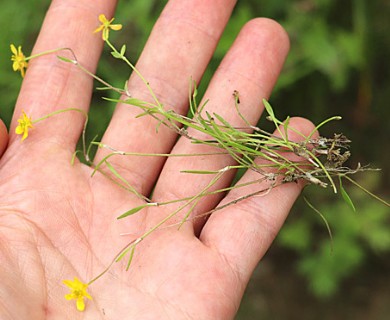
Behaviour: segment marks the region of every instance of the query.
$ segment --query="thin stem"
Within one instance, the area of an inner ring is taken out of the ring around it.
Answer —
[[[159,101],[154,92],[151,88],[148,81],[147,81],[134,65],[112,45],[110,41],[107,38],[106,43],[113,51],[114,52],[119,55],[124,62],[133,70],[146,86],[153,99],[160,108],[162,108],[162,106]]]
[[[362,190],[375,199],[379,201],[385,205],[389,207],[390,207],[390,203],[374,194],[359,184],[354,180],[348,176],[347,175],[343,175],[344,179],[345,178]]]
[[[87,162],[91,162],[90,161],[86,148],[86,138],[85,140],[86,134],[86,129],[88,122],[88,113],[85,111],[81,109],[75,108],[67,108],[63,109],[57,110],[42,117],[34,120],[32,123],[37,123],[41,121],[45,120],[53,116],[66,112],[70,111],[74,111],[82,113],[85,117],[86,120],[85,120],[82,133],[82,137],[83,153],[85,157]]]

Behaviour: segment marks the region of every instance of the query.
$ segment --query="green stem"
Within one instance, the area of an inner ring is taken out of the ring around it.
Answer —
[[[33,121],[31,122],[34,124],[47,119],[53,116],[66,112],[70,111],[74,111],[82,113],[85,117],[86,119],[84,123],[82,134],[82,138],[83,152],[87,162],[91,161],[90,160],[86,150],[86,138],[85,140],[86,133],[86,129],[88,122],[88,113],[85,111],[81,109],[75,108],[67,108],[63,109],[57,110]]]
[[[25,61],[29,61],[29,60],[37,58],[42,56],[47,55],[58,52],[63,51],[71,51],[73,55],[74,55],[73,51],[69,48],[67,48],[63,47],[65,48],[60,48],[49,50],[35,54],[25,58]]]
[[[346,175],[342,176],[345,178],[362,190],[375,199],[379,201],[385,205],[389,207],[390,207],[390,203],[389,203],[385,200],[377,196],[359,184],[354,180],[348,176]]]
[[[106,43],[113,51],[114,52],[119,55],[124,62],[133,70],[146,86],[153,99],[157,105],[158,107],[162,109],[162,106],[151,87],[149,83],[132,63],[114,47],[108,39],[107,38]]]

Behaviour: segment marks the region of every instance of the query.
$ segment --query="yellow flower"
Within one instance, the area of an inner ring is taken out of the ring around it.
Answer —
[[[70,300],[75,299],[76,301],[76,306],[78,311],[84,311],[85,307],[84,298],[85,297],[91,300],[92,300],[92,297],[88,294],[86,290],[88,286],[88,284],[82,283],[76,276],[73,281],[71,280],[63,280],[63,283],[70,288],[71,292],[71,293],[65,295],[65,299]]]
[[[17,120],[19,124],[16,128],[15,131],[16,134],[21,135],[23,134],[22,139],[22,141],[28,137],[28,132],[29,128],[33,128],[32,121],[30,117],[29,118],[23,110],[22,112],[22,116]]]
[[[99,16],[99,20],[101,23],[101,25],[93,32],[96,33],[102,31],[102,38],[104,41],[108,40],[109,37],[109,33],[110,29],[117,31],[122,29],[122,25],[120,24],[112,24],[112,23],[114,20],[114,18],[110,19],[112,20],[108,20],[104,14],[100,14]]]
[[[28,66],[28,63],[25,56],[22,51],[20,45],[17,50],[16,48],[12,43],[10,46],[11,51],[13,54],[11,58],[11,61],[13,61],[13,69],[14,71],[18,71],[18,69],[21,73],[21,75],[23,78],[25,74],[25,70]]]

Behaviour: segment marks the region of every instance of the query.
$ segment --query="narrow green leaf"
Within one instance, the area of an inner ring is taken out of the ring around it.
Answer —
[[[118,220],[134,214],[140,211],[149,205],[145,204],[143,205],[139,206],[131,209],[121,215],[117,217]]]
[[[130,267],[131,263],[132,262],[135,250],[135,245],[133,245],[132,249],[131,249],[129,257],[126,268],[126,271],[128,271]]]
[[[57,56],[58,59],[65,62],[71,63],[75,64],[73,63],[76,63],[76,61],[62,56]]]
[[[340,186],[340,191],[342,196],[344,200],[353,211],[356,212],[356,209],[350,197],[344,188],[342,184],[342,180],[340,176],[339,178]]]
[[[139,107],[145,107],[145,101],[135,98],[129,98],[124,101],[127,104],[133,105]]]
[[[117,98],[102,97],[103,100],[111,102],[117,102],[115,103],[120,102],[126,103],[126,100],[117,99]]]
[[[288,141],[288,131],[290,119],[289,115],[284,122],[284,129],[285,135],[284,137],[285,141]]]
[[[96,90],[101,91],[110,90],[113,88],[109,87],[96,87]]]
[[[129,90],[128,84],[128,80],[126,80],[124,85],[124,89],[125,93],[129,96],[131,96]]]
[[[105,161],[106,166],[107,166],[112,173],[119,179],[123,181],[124,180],[123,178],[115,169],[108,161]]]
[[[129,184],[129,182],[120,175],[110,163],[106,160],[104,162],[108,168],[114,175],[116,177],[121,181],[123,182],[126,187],[130,189],[130,191],[140,198],[141,200],[143,197],[133,186]],[[108,159],[108,156],[105,158]],[[113,152],[112,154],[114,154]]]
[[[115,51],[112,51],[111,53],[114,58],[120,59],[123,57],[120,55],[121,54]]]
[[[213,114],[215,118],[221,122],[225,127],[229,128],[234,129],[229,122],[228,122],[221,116],[215,113]]]
[[[193,81],[193,89],[192,98],[195,100],[198,94],[198,90],[197,85],[195,81]]]
[[[218,171],[214,171],[198,170],[183,170],[179,172],[181,172],[181,173],[198,174],[216,174],[220,172]]]
[[[265,108],[267,112],[273,121],[274,121],[275,117],[273,110],[271,106],[267,100],[265,99],[262,100]]]
[[[135,247],[135,241],[137,240],[135,240],[131,242],[127,247],[123,249],[117,257],[116,256],[115,262],[119,262],[120,261],[127,255],[129,251],[133,251],[134,245]]]
[[[123,57],[124,56],[126,51],[126,45],[124,44],[121,48],[120,53]]]
[[[207,115],[207,120],[210,122],[214,122],[214,119],[212,115],[207,111],[205,111],[206,117]]]
[[[200,115],[203,111],[206,105],[208,104],[209,100],[208,98],[206,101],[205,99],[205,101],[199,108],[198,112]]]
[[[273,122],[274,122],[275,126],[281,137],[283,137],[283,135],[279,127],[279,126],[281,123],[281,121],[276,118],[273,110],[271,106],[267,100],[265,99],[263,99],[263,103],[266,110],[269,115],[270,116],[266,118],[270,120]]]
[[[324,215],[316,208],[312,205],[306,197],[304,197],[304,200],[309,207],[318,214],[323,221],[327,229],[331,242],[331,251],[333,251],[333,237],[330,226]]]

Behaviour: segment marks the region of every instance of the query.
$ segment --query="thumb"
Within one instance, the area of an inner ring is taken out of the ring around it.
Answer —
[[[3,121],[0,118],[0,157],[2,156],[7,146],[8,142],[8,132],[6,127]]]

